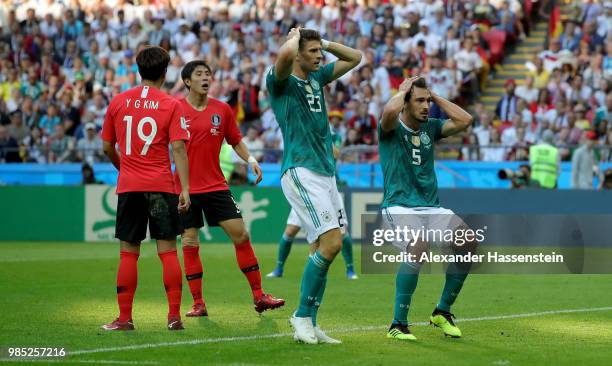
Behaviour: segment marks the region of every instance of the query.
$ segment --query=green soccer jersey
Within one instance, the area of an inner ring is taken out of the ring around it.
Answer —
[[[271,68],[266,77],[266,83],[270,103],[282,132],[284,145],[284,150],[281,174],[291,167],[303,167],[326,176],[333,176],[335,172],[335,162],[333,158],[332,141],[325,102],[323,88],[327,84],[332,81],[332,76],[335,63],[330,63],[321,67],[318,71],[309,73],[308,80],[303,80],[293,75],[284,80],[277,80],[274,74],[274,67]]]
[[[430,118],[426,123],[422,123],[419,130],[415,131],[407,127],[401,120],[397,128],[388,132],[383,131],[380,122],[378,127],[379,141],[379,156],[384,178],[384,195],[382,207],[398,206],[409,207],[439,207],[439,202],[437,190],[437,181],[434,169],[434,150],[433,143],[442,138],[441,132],[444,120]]]

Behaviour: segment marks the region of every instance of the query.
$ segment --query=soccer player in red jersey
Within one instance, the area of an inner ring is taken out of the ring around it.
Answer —
[[[112,323],[101,326],[106,330],[133,330],[132,305],[137,283],[137,265],[141,241],[145,238],[148,225],[151,238],[156,239],[158,252],[163,268],[163,280],[169,304],[168,330],[183,330],[180,314],[182,287],[182,275],[176,249],[176,238],[182,231],[179,212],[186,212],[190,205],[189,188],[189,169],[185,143],[189,137],[180,103],[160,90],[170,58],[167,52],[159,47],[146,47],[138,53],[136,60],[142,80],[142,85],[126,91],[113,98],[107,110],[102,131],[104,151],[119,172],[117,187],[118,198],[115,236],[120,240],[120,260],[117,278],[117,297],[121,315]],[[179,178],[180,196],[176,195],[168,148],[170,143]]]
[[[180,101],[182,105],[190,137],[187,148],[189,158],[190,178],[189,184],[192,204],[186,214],[182,216],[184,231],[182,235],[185,274],[195,303],[187,316],[208,316],[202,293],[202,265],[199,254],[199,228],[203,227],[203,212],[209,226],[221,226],[234,244],[238,264],[248,281],[253,294],[255,309],[258,313],[283,306],[285,301],[264,293],[261,284],[261,276],[257,260],[239,208],[235,202],[220,168],[219,154],[224,139],[230,144],[241,158],[249,163],[253,171],[257,175],[256,184],[262,180],[261,169],[244,144],[233,113],[229,105],[207,95],[212,77],[211,69],[204,61],[196,60],[186,64],[182,70],[181,77],[189,91],[188,96]],[[176,190],[180,188],[176,179]]]

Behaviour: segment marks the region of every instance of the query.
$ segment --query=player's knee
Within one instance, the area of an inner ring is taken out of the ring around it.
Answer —
[[[232,239],[233,243],[237,245],[242,244],[249,241],[250,240],[250,236],[247,230],[242,230],[242,231],[234,235],[233,235]]]
[[[292,225],[288,225],[285,230],[284,234],[286,239],[294,239],[300,229],[300,227]]]
[[[184,247],[185,246],[199,246],[199,234],[198,229],[193,228],[189,228],[185,230],[181,236],[181,241]]]
[[[195,247],[199,246],[199,239],[197,236],[195,237],[188,235],[182,237],[182,242],[183,246],[191,246]]]

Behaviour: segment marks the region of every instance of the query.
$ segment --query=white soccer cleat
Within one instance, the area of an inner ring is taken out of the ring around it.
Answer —
[[[316,337],[318,341],[318,343],[337,344],[341,344],[343,342],[340,340],[329,337],[319,326],[315,326],[317,327],[314,327],[314,332]]]
[[[307,344],[317,344],[318,342],[312,322],[311,317],[296,317],[295,314],[290,318],[290,325],[295,329],[294,335],[294,339],[297,341],[303,342]]]

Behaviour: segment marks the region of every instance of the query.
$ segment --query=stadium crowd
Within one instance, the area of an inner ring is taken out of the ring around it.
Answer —
[[[526,14],[524,8],[532,0],[389,0],[278,0],[184,0],[102,1],[92,0],[58,1],[50,0],[4,1],[0,4],[0,162],[97,162],[103,160],[99,133],[110,98],[140,83],[134,56],[144,44],[159,45],[170,52],[172,59],[164,86],[165,92],[178,97],[185,94],[179,71],[186,61],[205,59],[213,69],[215,80],[208,94],[232,105],[247,145],[262,162],[279,162],[283,139],[267,100],[265,74],[290,28],[300,25],[318,30],[324,38],[359,48],[364,54],[361,65],[326,88],[327,103],[333,131],[341,137],[344,161],[376,161],[376,122],[382,107],[406,76],[420,74],[426,77],[433,92],[469,107],[477,121],[461,141],[452,158],[489,161],[525,160],[528,146],[539,141],[547,129],[554,133],[554,144],[563,149],[563,160],[571,159],[572,148],[592,130],[588,136],[603,147],[597,150],[599,161],[612,161],[612,54],[612,40],[608,40],[608,28],[612,26],[612,3],[584,2],[563,25],[563,34],[550,40],[548,48],[533,56],[525,83],[519,86],[511,79],[505,84],[506,95],[500,100],[494,114],[477,101],[498,61],[484,38],[489,29],[506,32],[508,47],[524,40],[534,17],[548,17],[554,1],[541,1],[538,8]],[[440,117],[441,111],[434,106],[431,115]]]

